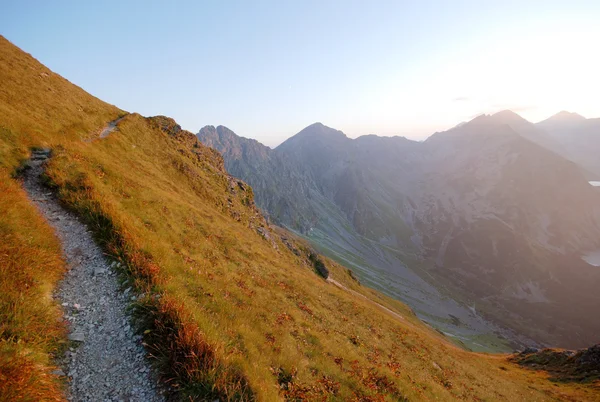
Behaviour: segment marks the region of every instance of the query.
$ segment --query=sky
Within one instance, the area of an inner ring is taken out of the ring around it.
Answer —
[[[272,1],[133,1],[0,1],[0,33],[54,71],[103,100],[135,113],[172,116],[183,128],[195,132],[205,125],[224,125],[243,136],[274,146],[316,121],[345,132],[350,138],[365,134],[398,135],[419,140],[481,114],[511,109],[534,123],[564,109],[590,117],[600,117],[600,1],[425,0],[401,1],[306,0]]]

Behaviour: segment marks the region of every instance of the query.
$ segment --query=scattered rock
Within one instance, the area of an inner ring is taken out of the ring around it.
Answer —
[[[600,343],[589,348],[576,351],[566,350],[545,349],[531,352],[534,348],[529,348],[517,355],[513,356],[512,360],[520,365],[528,367],[532,369],[547,371],[553,377],[562,381],[579,382],[593,382],[600,379]]]
[[[31,161],[39,161],[44,160],[50,157],[51,150],[49,149],[37,149],[32,151],[31,157]]]
[[[98,276],[103,275],[107,273],[107,270],[99,267],[98,267],[94,269],[94,276]]]
[[[579,364],[589,366],[600,372],[600,343],[587,349],[584,349],[573,355],[578,357],[575,358]]]
[[[523,350],[520,354],[523,355],[531,354],[539,352],[539,349],[537,348],[531,347],[527,347],[527,348]]]
[[[74,332],[70,334],[69,333],[68,339],[72,341],[79,342],[84,342],[85,340],[85,335],[81,332]]]

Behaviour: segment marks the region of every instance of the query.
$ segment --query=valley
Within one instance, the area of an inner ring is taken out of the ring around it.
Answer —
[[[309,126],[274,149],[237,135],[225,127],[206,126],[197,134],[201,141],[223,153],[228,171],[251,184],[255,191],[258,206],[276,223],[296,231],[314,244],[320,251],[353,270],[364,283],[410,305],[423,320],[472,349],[506,351],[526,345],[556,345],[578,348],[594,341],[600,323],[571,316],[562,301],[574,297],[589,315],[600,303],[591,286],[600,280],[599,273],[579,258],[581,251],[600,245],[600,195],[586,182],[586,170],[555,152],[552,140],[541,129],[508,110],[489,116],[481,116],[445,132],[435,134],[422,143],[399,137],[378,137],[373,135],[350,139],[341,132],[318,123]]]
[[[333,240],[320,230],[313,229],[306,237],[320,252],[352,270],[364,285],[371,287],[393,298],[407,303],[419,318],[451,338],[459,345],[478,352],[510,352],[519,346],[512,344],[504,337],[500,335],[502,330],[480,316],[467,306],[459,303],[450,296],[442,293],[431,283],[435,283],[426,269],[417,270],[424,262],[415,258],[403,257],[399,251],[388,248],[383,251],[388,254],[382,258],[381,251],[372,241],[363,238],[350,245],[345,242],[350,236]],[[356,247],[359,241],[365,242],[365,246]],[[410,269],[402,261],[410,261]]]

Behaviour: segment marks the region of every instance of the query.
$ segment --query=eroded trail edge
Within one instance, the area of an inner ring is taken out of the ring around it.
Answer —
[[[70,324],[69,347],[61,360],[63,369],[58,374],[68,377],[69,390],[68,399],[74,401],[164,401],[156,374],[152,371],[141,342],[142,337],[135,334],[126,311],[128,304],[136,297],[127,289],[121,292],[116,272],[112,269],[116,263],[109,263],[84,224],[72,213],[64,209],[53,195],[41,182],[40,177],[44,170],[43,166],[50,154],[50,150],[34,151],[24,178],[24,187],[30,198],[58,234],[69,269],[54,295],[62,304],[65,318]]]

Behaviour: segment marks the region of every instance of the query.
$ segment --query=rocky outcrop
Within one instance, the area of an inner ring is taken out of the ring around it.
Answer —
[[[600,379],[600,343],[589,348],[578,350],[564,350],[546,349],[542,350],[532,349],[528,349],[510,358],[515,362],[530,369],[547,371],[555,380],[565,382],[593,382]]]
[[[313,226],[319,215],[313,203],[318,200],[326,204],[331,204],[328,200],[324,199],[305,170],[299,168],[298,164],[293,163],[286,157],[254,140],[240,137],[225,127],[206,126],[200,130],[197,136],[202,143],[217,150],[224,156],[226,170],[236,177],[240,178],[250,184],[254,190],[256,203],[269,218],[277,224],[284,225],[302,232],[307,232]]]

